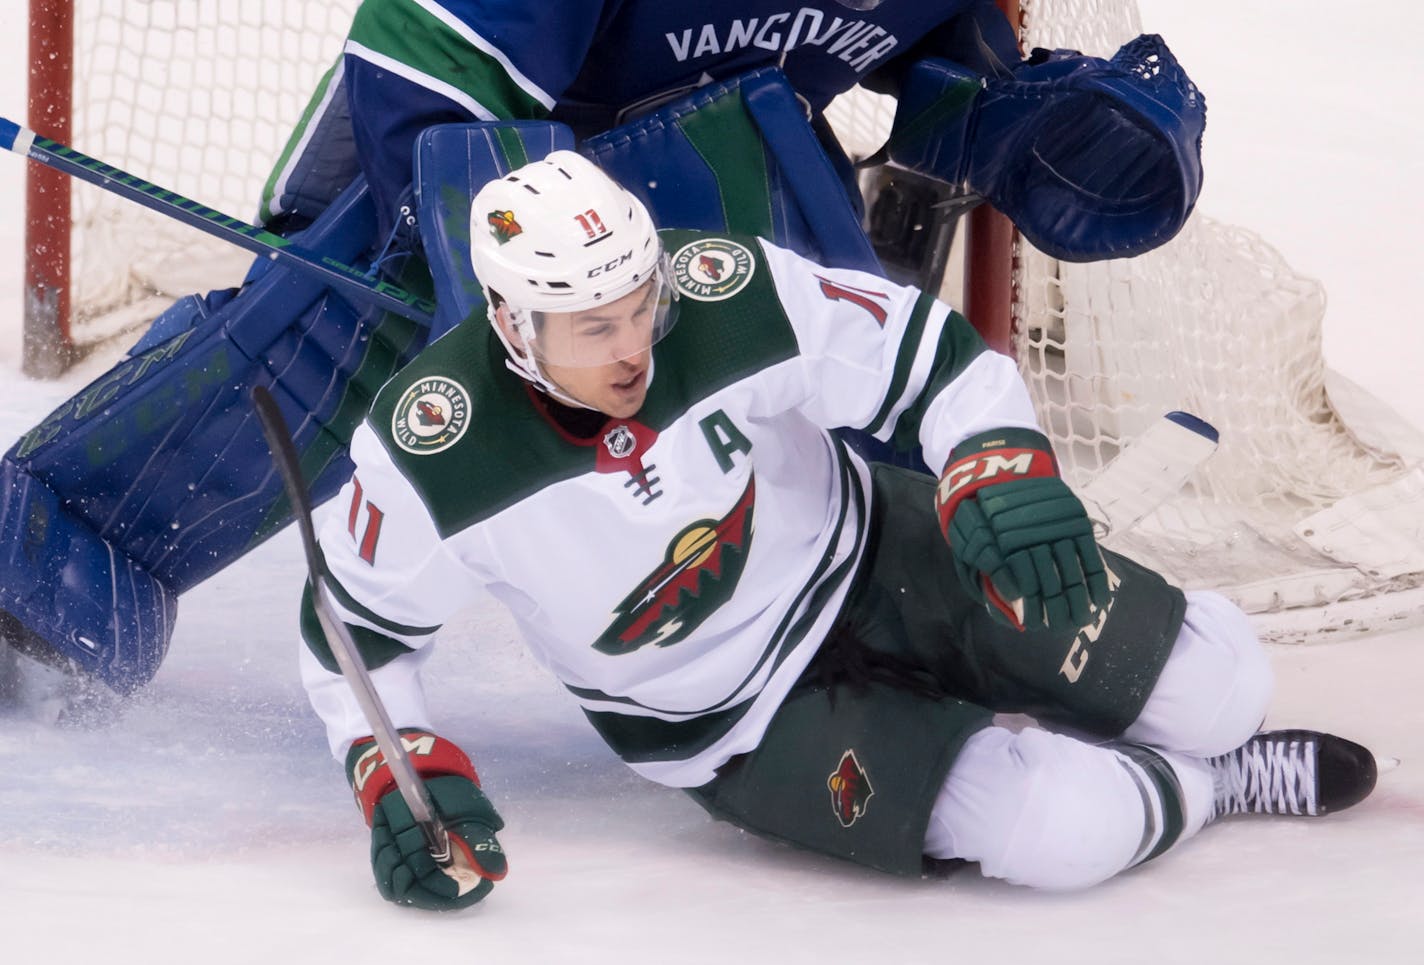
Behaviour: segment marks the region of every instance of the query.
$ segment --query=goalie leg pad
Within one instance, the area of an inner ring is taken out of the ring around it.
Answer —
[[[185,300],[169,312],[156,334],[22,437],[0,464],[6,480],[7,507],[0,519],[0,584],[13,633],[123,694],[147,683],[162,660],[172,628],[175,596],[231,563],[284,526],[292,517],[247,396],[254,384],[270,385],[293,426],[315,503],[334,495],[351,471],[344,449],[378,387],[423,343],[424,330],[403,319],[360,311],[289,269],[273,265],[230,299]],[[309,231],[302,243],[349,264],[370,238],[371,213],[358,186]]]
[[[704,87],[630,123],[587,140],[580,150],[641,198],[660,227],[726,231],[758,235],[829,266],[857,269],[884,275],[845,184],[820,143],[788,81],[779,69],[767,68]]]
[[[0,531],[6,534],[0,553],[0,636],[17,650],[43,662],[100,679],[118,692],[127,692],[152,677],[165,654],[176,613],[177,594],[95,532],[90,526],[66,513],[55,493],[9,460],[0,463]]]

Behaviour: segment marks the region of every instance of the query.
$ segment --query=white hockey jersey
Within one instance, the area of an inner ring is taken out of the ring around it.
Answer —
[[[758,239],[664,231],[679,295],[677,324],[655,348],[647,401],[634,419],[608,419],[591,438],[576,437],[551,419],[541,397],[505,368],[503,349],[488,327],[471,320],[428,348],[384,389],[350,447],[356,468],[320,535],[340,616],[351,626],[396,725],[430,728],[417,671],[439,627],[482,585],[509,608],[533,655],[565,685],[609,744],[639,773],[669,786],[700,786],[727,760],[756,746],[768,722],[829,631],[858,569],[868,528],[868,469],[830,430],[852,426],[907,448],[922,444],[928,464],[940,467],[957,441],[1006,425],[1036,428],[1030,401],[1011,359],[988,351],[963,318],[929,296],[869,274],[824,268]],[[302,675],[337,756],[368,730],[308,612]]]

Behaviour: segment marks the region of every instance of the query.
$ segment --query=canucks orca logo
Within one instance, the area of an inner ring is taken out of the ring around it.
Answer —
[[[827,785],[831,793],[832,807],[842,827],[848,828],[865,815],[869,799],[875,794],[867,775],[852,750],[846,750],[834,772],[828,777]]]
[[[735,506],[720,520],[702,519],[684,528],[672,539],[662,563],[616,606],[615,619],[592,645],[603,654],[618,655],[631,653],[647,645],[669,646],[689,636],[694,630],[732,596],[742,574],[752,538],[756,480],[752,476]]]
[[[506,243],[516,236],[522,233],[522,227],[516,220],[513,212],[496,210],[488,213],[487,222],[496,240],[502,245]]]

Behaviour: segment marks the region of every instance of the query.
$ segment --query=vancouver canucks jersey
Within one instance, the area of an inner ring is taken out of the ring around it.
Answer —
[[[663,231],[679,296],[675,326],[654,348],[647,400],[634,419],[607,419],[588,437],[573,434],[550,416],[547,400],[506,368],[504,350],[487,325],[466,323],[429,347],[383,390],[351,447],[356,469],[321,533],[339,615],[352,626],[397,726],[429,726],[415,672],[440,625],[482,585],[509,608],[533,655],[562,682],[613,748],[642,775],[673,786],[701,786],[730,756],[750,750],[834,623],[863,553],[869,517],[867,468],[830,431],[851,426],[909,447],[919,443],[934,466],[964,437],[999,427],[1036,425],[1026,391],[1011,360],[987,350],[964,319],[933,298],[865,273],[825,269],[761,240]],[[309,618],[303,674],[336,753],[368,730]]]
[[[583,138],[618,124],[619,115],[760,67],[780,66],[814,111],[918,45],[983,73],[1020,62],[1014,34],[992,0],[895,0],[868,11],[854,11],[832,0],[722,0],[716,3],[640,0],[365,0],[357,11],[341,62],[319,89],[268,185],[264,217],[300,206],[300,199],[345,188],[359,161],[381,212],[391,211],[410,177],[413,139],[434,123],[553,118],[568,124]]]

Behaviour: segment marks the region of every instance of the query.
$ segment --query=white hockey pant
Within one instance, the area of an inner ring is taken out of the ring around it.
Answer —
[[[1035,728],[1015,731],[994,725],[970,737],[947,776],[931,815],[924,848],[927,856],[977,861],[986,875],[1029,886],[1065,890],[1095,885],[1191,836],[1208,821],[1213,799],[1212,775],[1204,759],[1237,748],[1255,733],[1265,716],[1273,688],[1273,675],[1266,655],[1245,615],[1217,593],[1188,592],[1185,620],[1173,650],[1138,719],[1115,742],[1098,744]]]

